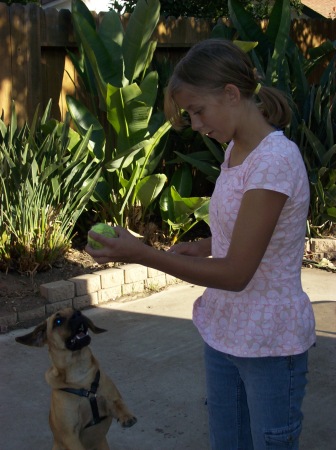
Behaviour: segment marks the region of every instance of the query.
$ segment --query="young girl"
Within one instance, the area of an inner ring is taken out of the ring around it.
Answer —
[[[142,264],[168,273],[188,282],[208,287],[194,305],[193,320],[204,340],[210,437],[212,450],[229,450],[298,449],[302,418],[301,407],[306,385],[307,351],[315,342],[314,317],[309,299],[302,289],[300,276],[309,199],[309,187],[305,167],[297,146],[285,137],[281,130],[290,122],[290,110],[280,91],[260,85],[248,56],[230,41],[210,39],[195,45],[177,65],[167,88],[165,106],[166,115],[177,129],[184,125],[188,114],[192,128],[222,143],[229,143],[210,204],[211,238],[193,242],[178,243],[167,252],[159,251],[142,243],[121,227],[116,227],[119,239],[109,239],[90,232],[91,236],[105,246],[100,250],[86,249],[99,264],[114,261]]]

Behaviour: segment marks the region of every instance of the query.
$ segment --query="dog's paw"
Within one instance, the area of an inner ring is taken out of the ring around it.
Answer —
[[[123,428],[127,428],[131,427],[137,422],[137,418],[134,416],[129,416],[131,417],[126,417],[122,420],[119,420],[120,423]]]

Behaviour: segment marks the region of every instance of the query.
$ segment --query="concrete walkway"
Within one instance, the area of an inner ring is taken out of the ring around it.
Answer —
[[[123,395],[128,405],[138,418],[138,423],[132,428],[124,430],[114,421],[107,436],[112,450],[208,450],[207,413],[204,403],[205,395],[201,340],[191,321],[192,303],[205,289],[183,283],[146,298],[126,303],[114,303],[102,308],[92,309],[85,312],[98,326],[106,328],[109,332],[94,337],[91,348],[105,370],[113,379]],[[50,450],[52,441],[48,420],[50,390],[44,379],[44,373],[49,365],[47,349],[31,348],[15,343],[16,335],[26,334],[27,330],[16,330],[0,337],[0,450]],[[310,374],[304,406],[305,418],[301,450],[334,450],[336,438],[336,274],[314,269],[303,269],[302,274],[304,288],[311,297],[316,315],[318,340],[317,346],[310,351]]]

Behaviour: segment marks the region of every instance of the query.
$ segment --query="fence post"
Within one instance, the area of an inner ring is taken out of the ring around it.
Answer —
[[[41,51],[41,41],[40,24],[41,8],[33,3],[26,5],[25,12],[25,16],[27,31],[27,111],[27,120],[31,121],[37,107],[42,101],[42,84]],[[40,112],[43,107],[41,103]]]
[[[4,3],[0,3],[0,40],[1,44],[0,49],[0,62],[1,60],[0,69],[0,116],[3,112],[3,118],[5,123],[8,123],[10,115],[11,106],[12,90],[11,46],[11,36],[9,14],[9,7]]]

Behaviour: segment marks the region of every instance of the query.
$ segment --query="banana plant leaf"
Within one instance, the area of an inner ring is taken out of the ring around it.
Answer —
[[[125,31],[122,49],[124,57],[125,69],[125,75],[131,85],[144,69],[151,52],[150,39],[155,29],[160,17],[160,4],[159,0],[138,0]]]
[[[153,172],[156,167],[158,162],[157,159],[163,154],[164,148],[160,149],[159,145],[162,141],[164,136],[166,136],[171,127],[171,122],[167,121],[160,126],[150,138],[145,141],[145,145],[143,147],[143,159],[141,165],[141,177],[146,176]]]
[[[183,164],[174,172],[171,178],[170,182],[170,186],[174,186],[178,193],[183,197],[190,197],[192,190],[193,179],[190,165]]]
[[[142,81],[140,85],[141,94],[139,95],[138,100],[144,103],[149,106],[154,107],[157,97],[157,93],[159,81],[158,73],[155,71],[150,71]]]
[[[179,239],[199,222],[203,220],[208,224],[209,222],[208,218],[209,198],[201,197],[191,197],[187,198],[181,197],[174,187],[172,186],[166,189],[160,199],[160,206],[163,218],[168,224],[171,229],[178,231],[173,240],[173,242]]]
[[[203,220],[210,227],[209,212],[210,199],[206,199],[202,205],[196,210],[195,209],[194,214],[196,221],[200,221]]]
[[[190,215],[203,206],[205,202],[207,202],[209,198],[201,197],[181,197],[173,185],[172,187],[171,185],[169,194],[171,195],[172,203],[169,204],[173,206],[173,211],[170,212],[169,217],[170,221],[176,224],[182,224],[189,221]]]
[[[89,129],[91,129],[90,139],[89,143],[89,147],[95,156],[98,160],[102,160],[104,158],[105,146],[105,132],[102,126],[96,117],[80,102],[74,97],[70,95],[67,95],[66,98],[67,107],[70,114],[78,131],[82,136],[86,135]]]
[[[272,52],[272,56],[269,61],[266,73],[266,79],[270,79],[271,83],[286,92],[289,84],[289,71],[287,67],[286,51],[289,38],[291,19],[290,10],[290,4],[289,0],[276,0],[272,9],[265,34],[274,47]]]
[[[90,11],[86,5],[82,0],[72,0],[72,3],[71,8],[72,12],[81,17],[88,22],[89,25],[93,28],[95,28],[95,21]]]
[[[90,65],[94,74],[98,91],[102,99],[106,98],[107,83],[117,84],[119,80],[117,78],[117,72],[115,72],[109,54],[102,41],[96,32],[88,23],[85,19],[73,12],[73,18],[74,26],[79,37],[81,44],[90,63]]]
[[[136,184],[135,193],[136,197],[140,202],[145,209],[146,210],[149,206],[158,196],[161,192],[164,186],[167,181],[167,176],[163,174],[153,174],[143,178]]]
[[[309,85],[304,69],[305,60],[295,45],[290,45],[287,50],[288,61],[290,65],[290,69],[292,74],[292,87],[293,85],[292,94],[295,100],[296,104],[299,108],[301,110],[304,104],[309,93]]]
[[[105,13],[98,29],[98,34],[109,55],[113,70],[115,74],[115,83],[118,87],[121,79],[121,86],[125,86],[128,82],[124,74],[124,60],[122,52],[122,45],[124,37],[124,30],[119,15],[115,11],[111,10]]]
[[[290,10],[290,4],[289,0],[276,0],[273,5],[269,18],[267,29],[265,31],[266,36],[268,37],[270,42],[276,47],[276,41],[283,39],[283,50],[286,46],[286,43],[289,37],[291,17]]]
[[[209,136],[203,135],[202,134],[202,138],[206,145],[209,150],[216,160],[217,161],[221,164],[224,160],[224,155],[225,149],[228,145],[221,145],[208,137]]]
[[[152,108],[137,99],[142,93],[138,85],[134,84],[119,88],[108,84],[107,105],[107,114],[108,120],[116,132],[117,138],[117,145],[118,151],[122,151],[126,150],[145,138],[148,131],[148,125]]]
[[[302,127],[304,133],[307,138],[310,145],[320,164],[322,165],[325,153],[325,148],[324,146],[316,136],[306,125],[307,124],[303,124]]]
[[[228,0],[228,6],[230,17],[232,21],[235,28],[236,28],[241,39],[245,41],[249,41],[258,42],[258,45],[256,49],[257,52],[260,56],[263,62],[264,67],[266,67],[270,56],[272,47],[271,43],[269,39],[256,22],[254,18],[251,13],[250,14],[238,0]]]
[[[195,152],[190,155],[186,155],[176,151],[174,152],[183,160],[187,162],[199,170],[206,175],[207,175],[207,179],[211,181],[215,181],[219,175],[220,169],[217,165],[208,162],[210,158],[211,161],[211,157],[209,158],[209,153],[207,152]],[[206,153],[208,154],[208,157],[206,157]]]
[[[134,146],[122,152],[118,152],[112,160],[108,161],[105,165],[105,167],[108,171],[112,172],[117,170],[121,170],[122,168],[126,168],[131,165],[134,161],[136,155],[144,148],[145,142],[143,141]]]

